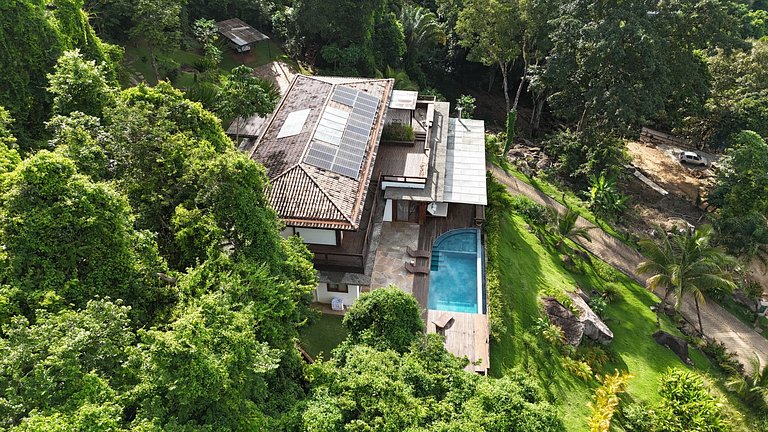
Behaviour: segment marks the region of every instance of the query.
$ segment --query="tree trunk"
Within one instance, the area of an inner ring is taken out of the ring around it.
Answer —
[[[525,40],[523,43],[522,55],[523,57],[523,70],[520,83],[517,89],[513,105],[511,109],[516,110],[518,105],[522,90],[523,87],[526,80],[527,72],[527,57],[525,54]]]
[[[505,99],[505,106],[506,110],[505,113],[509,113],[511,107],[508,89],[508,64],[501,61],[499,61],[499,66],[501,70],[503,81],[503,88]]]
[[[670,292],[670,291],[671,290],[667,289],[663,298],[660,304],[659,303],[660,307],[657,307],[656,312],[656,322],[657,328],[660,328],[660,314],[663,310]]]
[[[149,49],[149,53],[151,61],[151,64],[154,72],[155,74],[156,80],[158,83],[161,79],[156,61],[154,51],[155,50]]]
[[[236,140],[235,144],[239,147],[239,143],[240,123],[241,119],[240,117],[236,117],[235,121],[236,123]]]
[[[533,129],[533,133],[534,137],[537,136],[543,111],[543,107],[546,100],[546,98],[542,96],[536,102],[534,109]]]
[[[703,336],[704,335],[699,305],[698,297],[694,295],[695,304],[696,308],[700,334]]]

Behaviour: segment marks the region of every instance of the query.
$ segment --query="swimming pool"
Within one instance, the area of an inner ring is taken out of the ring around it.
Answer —
[[[481,241],[481,231],[477,228],[468,228],[449,231],[437,238],[434,243],[432,251],[428,297],[428,309],[470,313],[485,313],[484,282],[484,262]]]

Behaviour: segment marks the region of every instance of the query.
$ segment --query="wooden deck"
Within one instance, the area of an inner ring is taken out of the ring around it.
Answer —
[[[459,357],[466,357],[470,362],[465,368],[465,370],[486,375],[489,367],[489,323],[487,315],[431,310],[427,311],[427,332],[440,334],[445,336],[445,346],[448,351]]]

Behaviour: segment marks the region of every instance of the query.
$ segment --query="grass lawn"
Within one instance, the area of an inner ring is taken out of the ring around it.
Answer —
[[[314,358],[322,357],[326,360],[330,358],[330,351],[341,343],[346,337],[346,332],[341,325],[342,317],[333,315],[321,314],[315,321],[300,331],[300,341],[303,348]]]
[[[236,66],[245,65],[254,68],[268,63],[274,60],[278,60],[293,63],[282,51],[279,45],[273,41],[269,40],[255,45],[250,52],[240,54],[227,47],[223,47],[223,56],[220,68],[222,73],[226,73]],[[144,81],[151,85],[157,84],[157,78],[152,67],[149,51],[144,47],[126,46],[123,64],[129,73],[136,77],[136,72],[144,76]],[[166,55],[181,65],[188,65],[194,67],[196,62],[203,57],[196,52],[178,49]],[[175,87],[186,87],[190,85],[193,79],[191,73],[181,72],[174,82]],[[129,86],[131,82],[123,82],[123,86]]]
[[[530,185],[562,204],[572,208],[578,211],[582,217],[599,227],[608,234],[633,247],[637,246],[627,242],[626,238],[610,224],[596,217],[593,212],[589,209],[588,204],[577,196],[573,191],[568,190],[564,191],[540,176],[532,177],[528,177],[513,166],[508,163],[501,167],[510,174]]]
[[[608,346],[614,360],[607,363],[602,371],[593,371],[600,374],[611,373],[615,369],[629,371],[634,377],[629,384],[626,396],[636,401],[653,402],[657,400],[658,378],[669,367],[688,368],[671,351],[655,343],[651,336],[656,330],[655,315],[649,307],[657,302],[653,295],[618,271],[584,265],[583,274],[573,274],[564,269],[559,255],[542,246],[535,235],[527,231],[525,222],[517,216],[503,215],[499,226],[498,249],[501,304],[490,304],[501,316],[505,329],[491,344],[491,375],[500,377],[507,368],[522,367],[539,378],[549,397],[559,409],[568,431],[583,431],[588,429],[587,425],[593,393],[598,384],[596,380],[583,381],[564,368],[560,362],[561,354],[539,336],[534,329],[536,321],[541,315],[538,299],[541,295],[574,290],[577,285],[589,293],[593,288],[602,291],[610,286],[616,297],[607,309],[605,322],[614,333],[614,341]],[[706,358],[697,350],[690,348],[690,355],[696,369],[714,376],[719,374]],[[669,319],[662,319],[662,329],[676,335],[680,334]]]

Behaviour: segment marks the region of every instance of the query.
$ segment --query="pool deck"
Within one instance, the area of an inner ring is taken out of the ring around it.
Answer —
[[[487,314],[475,314],[432,310],[428,310],[429,275],[416,274],[413,279],[412,292],[418,301],[423,311],[423,319],[427,324],[427,333],[438,333],[446,336],[445,345],[447,350],[458,357],[467,357],[471,363],[464,369],[486,375],[489,365],[489,322]],[[447,218],[428,217],[424,225],[420,225],[418,243],[419,249],[427,251],[431,254],[434,241],[445,232],[456,229],[474,227],[475,211],[474,205],[459,204],[449,204]],[[429,258],[416,259],[417,264],[429,265]],[[439,328],[435,321],[440,324],[447,324],[443,329]],[[478,365],[472,364],[479,360]]]
[[[489,324],[488,315],[434,310],[427,310],[427,333],[436,333],[445,336],[445,346],[448,351],[459,357],[466,357],[470,363],[466,366],[465,370],[485,375],[489,367]]]

